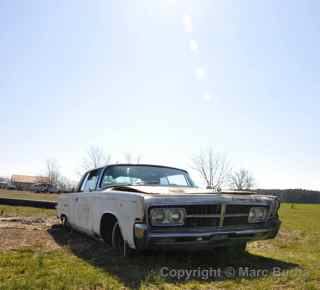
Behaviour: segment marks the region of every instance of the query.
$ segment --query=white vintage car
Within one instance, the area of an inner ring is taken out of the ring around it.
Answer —
[[[87,172],[82,178],[76,193],[63,194],[59,197],[57,207],[57,214],[66,228],[71,228],[97,238],[101,238],[108,244],[118,250],[121,255],[126,256],[133,251],[158,248],[171,249],[212,249],[218,247],[240,251],[244,251],[247,242],[257,240],[274,238],[278,232],[281,223],[278,217],[279,201],[276,197],[259,195],[248,192],[221,192],[217,193],[196,187],[192,181],[187,171],[176,168],[152,165],[115,164],[110,165]]]

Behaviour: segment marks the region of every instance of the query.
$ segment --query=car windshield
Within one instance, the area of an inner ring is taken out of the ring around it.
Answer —
[[[116,185],[133,185],[138,186],[140,185],[171,186],[195,187],[187,172],[178,169],[166,167],[155,166],[133,165],[117,165],[113,166],[107,167],[103,175],[101,182],[101,188]]]

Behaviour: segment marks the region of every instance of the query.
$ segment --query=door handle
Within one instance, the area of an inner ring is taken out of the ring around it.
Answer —
[[[78,202],[79,200],[78,196],[76,199],[75,197],[75,201]]]

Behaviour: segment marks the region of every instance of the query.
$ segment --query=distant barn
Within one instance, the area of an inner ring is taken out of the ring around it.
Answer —
[[[11,180],[11,182],[15,185],[17,189],[22,190],[30,190],[32,186],[33,185],[37,183],[49,183],[49,177],[37,176],[18,175],[12,175]]]

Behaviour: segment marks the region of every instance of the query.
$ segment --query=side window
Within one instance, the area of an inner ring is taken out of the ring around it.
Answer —
[[[82,192],[87,192],[95,190],[96,188],[97,183],[100,173],[101,170],[100,169],[98,170],[94,170],[90,172],[88,172],[84,178],[80,188],[81,193]]]

